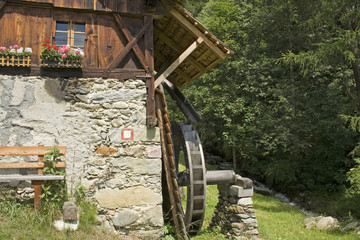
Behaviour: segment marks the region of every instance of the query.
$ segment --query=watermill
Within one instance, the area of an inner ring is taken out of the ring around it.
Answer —
[[[166,216],[170,215],[179,238],[188,239],[188,235],[193,235],[199,232],[203,223],[206,206],[206,185],[234,181],[235,175],[233,171],[206,171],[204,155],[199,135],[191,123],[199,122],[201,118],[179,90],[184,85],[193,81],[234,53],[186,10],[176,3],[173,7],[169,6],[164,17],[154,22],[154,67],[156,71],[154,86],[156,90],[156,113],[161,134],[161,138],[163,162],[163,209]],[[165,90],[176,103],[187,119],[187,123],[170,123],[165,96]],[[185,169],[179,169],[180,156],[183,156]],[[182,205],[180,196],[184,188],[186,199]]]
[[[199,233],[203,224],[206,208],[206,186],[210,184],[216,184],[231,183],[235,181],[235,173],[231,170],[218,170],[208,171],[206,170],[204,154],[200,138],[194,126],[190,123],[174,123],[170,124],[166,106],[166,101],[164,93],[158,90],[157,93],[157,100],[159,124],[163,137],[163,150],[166,154],[164,163],[165,167],[166,183],[166,192],[169,196],[169,204],[164,203],[166,212],[172,212],[173,220],[178,233],[184,239],[188,239],[188,235],[195,235]],[[189,122],[199,121],[201,118],[177,87],[166,80],[163,84],[164,88],[175,101],[186,117]],[[182,203],[182,197],[186,198]],[[181,161],[183,168],[180,168]]]

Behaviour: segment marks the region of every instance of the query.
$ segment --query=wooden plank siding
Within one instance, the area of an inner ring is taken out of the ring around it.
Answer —
[[[140,15],[147,11],[146,0],[24,0],[21,2],[31,2],[51,4],[55,7],[64,8],[81,9],[112,12],[116,12],[129,14]]]
[[[3,13],[0,19],[0,46],[8,46],[16,44],[23,47],[31,47],[33,51],[31,58],[33,66],[40,64],[41,45],[47,40],[54,41],[54,37],[56,21],[83,23],[85,24],[85,56],[83,60],[83,68],[99,68],[103,69],[108,67],[120,53],[129,41],[119,27],[112,13],[102,12],[93,12],[54,8],[53,7],[41,8],[35,5],[31,5],[24,7],[20,5],[6,5],[2,10]],[[126,70],[133,70],[135,73],[145,69],[132,50],[131,49],[129,52],[116,67]],[[144,16],[131,16],[127,15],[121,17],[129,32],[134,36],[144,25]],[[137,43],[137,50],[145,56],[145,41],[143,36]],[[76,4],[87,2],[78,0]],[[73,1],[66,0],[63,4]]]

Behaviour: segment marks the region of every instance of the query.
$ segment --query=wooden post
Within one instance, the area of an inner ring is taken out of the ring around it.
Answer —
[[[41,208],[41,200],[40,196],[42,193],[42,188],[44,181],[32,181],[32,183],[34,187],[34,207],[37,211],[38,210]],[[44,158],[44,155],[38,155],[38,162],[42,162]],[[43,174],[43,168],[39,168],[37,171],[39,176]],[[39,147],[43,147],[43,145],[39,145]]]
[[[31,181],[31,182],[34,187],[34,207],[36,210],[40,210],[41,206],[41,200],[40,196],[42,193],[42,187],[44,183],[44,181],[39,181],[35,180],[37,181]]]
[[[145,55],[146,61],[148,65],[148,69],[150,73],[150,78],[146,80],[147,95],[146,106],[146,121],[147,127],[152,128],[156,126],[157,124],[156,112],[155,107],[155,90],[154,83],[155,79],[154,72],[154,60],[153,37],[153,17],[151,16],[144,16],[144,23],[145,25],[150,23],[150,25],[145,32]]]

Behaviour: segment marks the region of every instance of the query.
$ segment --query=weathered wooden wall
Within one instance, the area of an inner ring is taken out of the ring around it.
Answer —
[[[18,5],[5,6],[0,15],[0,46],[8,46],[16,44],[23,47],[31,47],[33,51],[32,60],[32,64],[38,64],[41,47],[45,40],[52,40],[54,36],[56,21],[71,21],[85,24],[85,57],[83,60],[83,67],[105,68],[117,57],[128,42],[121,29],[117,24],[111,12],[98,12],[71,11],[67,9],[51,8],[38,8],[29,6],[25,8]],[[134,36],[144,24],[144,17],[140,16],[135,17],[121,16],[131,34]],[[118,68],[127,69],[143,69],[143,68],[134,54],[131,50],[118,66]],[[144,36],[137,42],[144,55],[145,53]],[[61,2],[86,2],[84,1],[58,1]]]
[[[142,14],[146,9],[146,0],[25,0],[22,2],[31,2],[44,3],[51,4],[56,7],[66,8],[83,9],[93,10],[106,11],[118,12],[132,14]]]

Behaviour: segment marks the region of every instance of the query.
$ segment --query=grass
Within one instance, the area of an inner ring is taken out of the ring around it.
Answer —
[[[118,239],[118,237],[108,232],[97,223],[96,216],[96,208],[90,203],[83,201],[80,205],[80,223],[79,228],[76,232],[68,231],[58,231],[53,226],[53,220],[58,218],[60,211],[55,207],[50,206],[46,208],[48,210],[38,212],[34,210],[30,204],[20,204],[10,200],[0,199],[0,240],[81,240],[85,239],[98,240],[107,240]],[[328,232],[314,229],[310,230],[305,230],[303,220],[307,217],[294,208],[271,197],[259,194],[255,194],[252,198],[254,203],[255,214],[257,218],[259,227],[260,237],[266,240],[345,240],[355,240],[360,238],[354,231],[343,233],[340,230]],[[221,234],[219,230],[209,230],[208,227],[218,200],[218,191],[216,185],[207,186],[206,210],[204,224],[201,231],[198,235],[191,238],[193,240],[225,240],[225,236]],[[358,202],[354,203],[354,199],[348,199],[343,203],[353,206],[357,206]],[[339,203],[331,208],[336,208],[336,206],[340,208],[345,204]],[[166,239],[174,239],[169,234]]]
[[[53,220],[59,216],[59,211],[56,207],[50,206],[46,207],[46,210],[37,212],[29,204],[21,204],[10,201],[0,201],[0,240],[65,240],[63,239],[72,240],[81,240],[85,239],[98,240],[106,240],[115,239],[115,236],[108,233],[96,223],[96,210],[94,206],[86,202],[82,202],[80,205],[80,223],[78,231],[58,231],[53,226]]]
[[[309,207],[315,211],[324,215],[328,215],[336,217],[340,219],[347,218],[353,218],[360,219],[360,210],[359,205],[360,199],[360,195],[354,195],[343,193],[344,194],[333,193],[335,194],[323,193],[314,193],[311,197],[310,205]]]
[[[94,206],[87,202],[80,203],[80,225],[78,231],[58,231],[52,226],[53,220],[58,216],[59,212],[56,208],[49,207],[46,212],[37,212],[29,205],[16,203],[12,201],[0,201],[0,240],[67,240],[81,240],[79,239],[104,240],[117,239],[117,237],[109,233],[98,225],[96,219],[96,210]],[[259,224],[258,229],[263,239],[268,240],[333,240],[337,239],[344,240],[355,240],[360,238],[354,231],[343,233],[339,231],[333,231],[329,232],[314,230],[305,230],[303,220],[307,217],[294,208],[271,197],[255,194],[252,198],[254,202],[255,213]],[[217,230],[213,231],[207,230],[214,210],[217,203],[217,197],[218,191],[216,186],[212,185],[207,187],[207,207],[205,217],[204,225],[199,235],[191,238],[193,240],[223,240],[226,238]]]
[[[263,239],[270,240],[288,239],[295,240],[306,240],[310,239],[319,240],[336,240],[334,239],[349,240],[360,239],[360,236],[353,231],[344,233],[338,230],[328,232],[324,231],[320,231],[316,229],[306,230],[303,221],[307,216],[299,212],[293,207],[279,201],[271,197],[258,194],[255,194],[253,198],[255,211],[259,226],[258,229]]]
[[[308,230],[304,228],[305,225],[303,220],[308,217],[291,206],[271,197],[259,194],[255,194],[252,198],[254,203],[255,213],[258,221],[260,237],[266,240],[355,240],[360,238],[354,231],[343,233],[339,230],[327,232],[314,229]],[[191,238],[193,240],[222,240],[226,238],[218,231],[212,231],[206,230],[217,202],[217,194],[218,192],[216,186],[207,186],[207,210],[203,229],[198,236]]]

